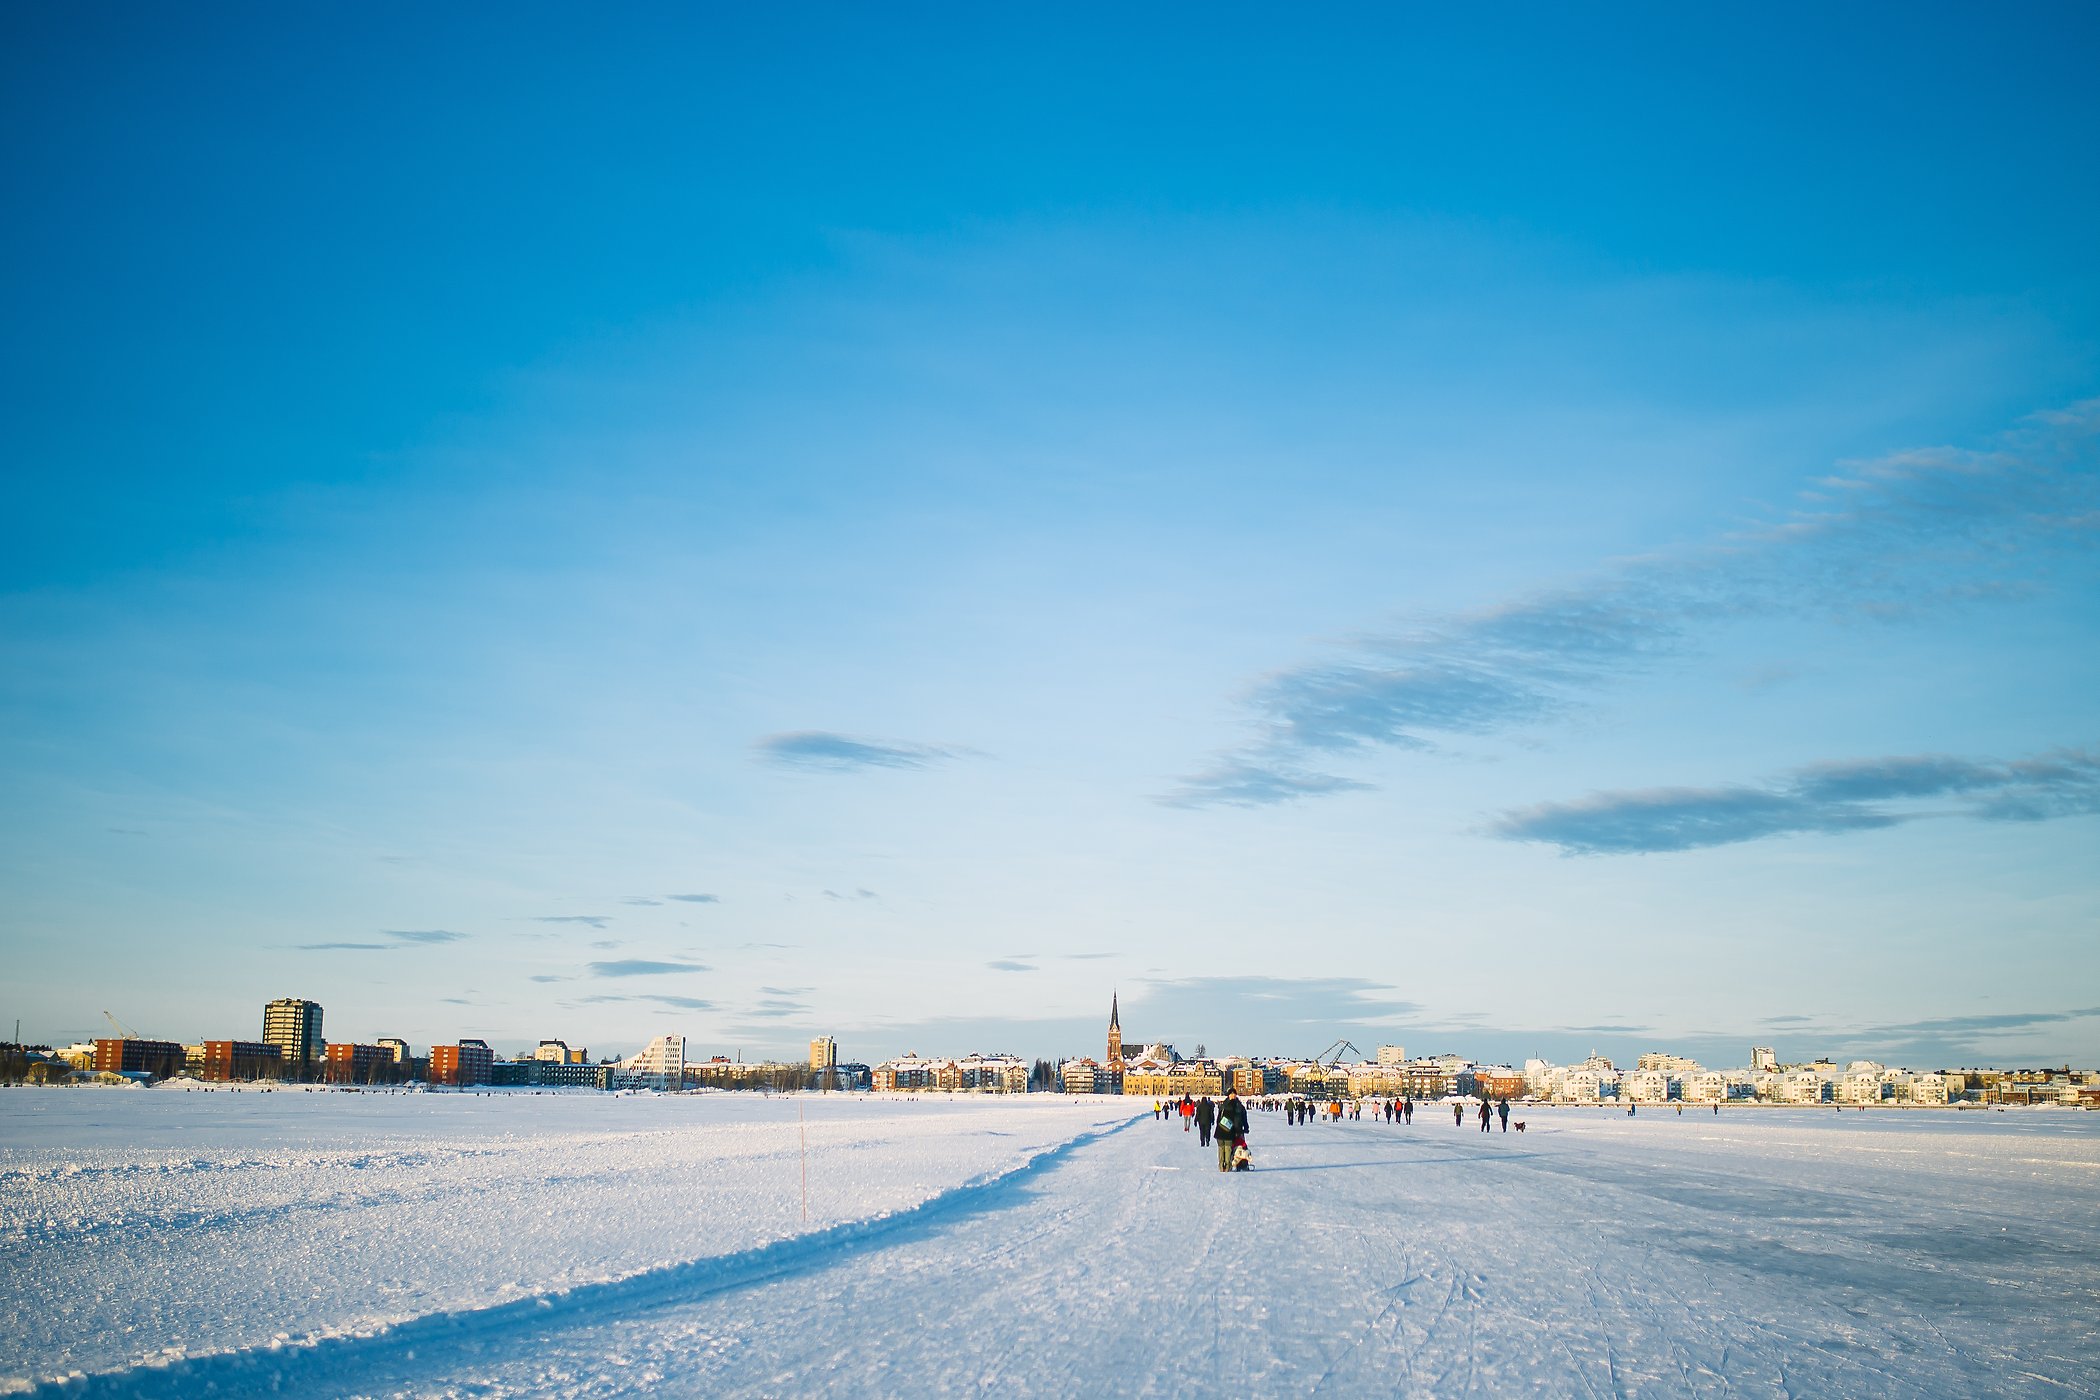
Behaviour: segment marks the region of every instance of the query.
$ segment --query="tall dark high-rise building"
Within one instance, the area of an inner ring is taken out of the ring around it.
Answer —
[[[326,1044],[322,1027],[323,1009],[317,1002],[283,997],[265,1006],[262,1042],[279,1047],[287,1076],[311,1078],[325,1062]]]

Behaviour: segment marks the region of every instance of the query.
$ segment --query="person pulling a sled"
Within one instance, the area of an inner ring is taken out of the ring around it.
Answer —
[[[1235,1157],[1244,1153],[1249,1121],[1246,1109],[1234,1090],[1228,1089],[1227,1095],[1218,1108],[1215,1129],[1220,1171],[1229,1171],[1235,1168]]]

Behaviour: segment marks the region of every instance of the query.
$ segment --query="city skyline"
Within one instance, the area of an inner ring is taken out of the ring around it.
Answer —
[[[1612,25],[1544,8],[1491,35],[1464,16],[1340,11],[1288,32],[1120,15],[1112,51],[1081,17],[950,13],[936,36],[842,7],[808,28],[717,12],[577,32],[551,7],[440,15],[13,11],[5,24],[10,315],[0,558],[0,949],[29,1039],[92,1037],[106,1007],[148,1036],[247,1035],[264,1000],[313,997],[340,1036],[640,1047],[658,1034],[793,1059],[826,1034],[857,1061],[934,1048],[1091,1053],[1112,988],[1132,1036],[1308,1054],[1335,1037],[1558,1059],[1748,1044],[1932,1064],[2100,1061],[2100,275],[2100,186],[2078,176],[2100,139],[2092,12],[1870,7],[1766,27],[1656,7]]]
[[[1535,1060],[1551,1064],[1597,1057],[1625,1064],[1685,1056],[1706,1065],[1759,1062],[1764,1055],[1787,1064],[1863,1059],[1946,1069],[2068,1066],[2072,1057],[2033,1046],[2020,1059],[1986,1062],[1928,1038],[1825,1040],[1818,1029],[1776,1018],[1777,1028],[1761,1032],[1763,1043],[1743,1058],[1744,1041],[1713,1032],[1667,1037],[1633,1035],[1624,1027],[1589,1027],[1601,1035],[1529,1034],[1478,1026],[1442,1034],[1433,1045],[1417,1045],[1417,1058],[1461,1058],[1468,1063],[1516,1065]],[[1125,1040],[1116,990],[1105,1026],[1097,1021],[1094,1034],[1107,1037],[1102,1062],[1146,1056],[1153,1045],[1186,1059],[1341,1060],[1345,1048],[1362,1060],[1384,1061],[1406,1049],[1395,1037],[1409,1033],[1391,1023],[1377,1025],[1334,1019],[1255,1023],[1297,1025],[1300,1034],[1341,1030],[1318,1049],[1305,1044],[1256,1046],[1219,1036],[1145,1033]],[[991,1054],[1060,1062],[1095,1058],[1095,1051],[1074,1044],[1018,1043],[1015,1035],[1042,1036],[1048,1023],[957,1020],[937,1025],[946,1039],[904,1047],[877,1039],[864,1060]],[[325,1008],[309,999],[279,998],[264,1006],[262,1041],[274,1047],[298,1044],[298,1034],[284,1029],[292,1016],[314,1027],[310,1065],[319,1066],[330,1043],[318,1030]],[[542,1058],[550,1046],[562,1047],[564,1058],[581,1064],[588,1050],[544,1032],[523,1038],[459,1033],[432,1038],[430,1048],[447,1041],[480,1043],[499,1057]],[[755,1063],[797,1060],[771,1045],[705,1047],[675,1028],[650,1032],[651,1045],[669,1035],[690,1043],[697,1063],[708,1057]],[[171,1035],[140,1033],[103,1013],[122,1037],[179,1046],[226,1038],[227,1028]],[[362,1032],[343,1041],[342,1048],[393,1047],[396,1061],[411,1057],[415,1043],[390,1033]],[[613,1063],[647,1051],[647,1045],[616,1038],[589,1063]],[[839,1063],[837,1037],[819,1034],[800,1048],[814,1067],[820,1052]],[[57,1045],[103,1040],[100,1036],[26,1038],[27,1043]],[[296,1052],[286,1049],[282,1065],[296,1077]],[[958,1044],[955,1035],[979,1037]]]

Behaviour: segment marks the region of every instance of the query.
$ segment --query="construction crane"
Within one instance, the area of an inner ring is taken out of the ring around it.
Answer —
[[[1315,1057],[1316,1062],[1331,1065],[1339,1064],[1344,1051],[1351,1052],[1361,1058],[1363,1052],[1351,1042],[1345,1039],[1336,1041]]]
[[[125,1040],[139,1040],[144,1038],[120,1023],[106,1008],[102,1013],[117,1034],[118,1038]]]

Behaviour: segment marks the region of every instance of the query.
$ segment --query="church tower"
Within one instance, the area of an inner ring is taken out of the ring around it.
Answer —
[[[1112,1006],[1107,1039],[1107,1063],[1112,1067],[1120,1069],[1123,1061],[1122,1052],[1122,1036],[1119,1019],[1118,994],[1112,994]]]

